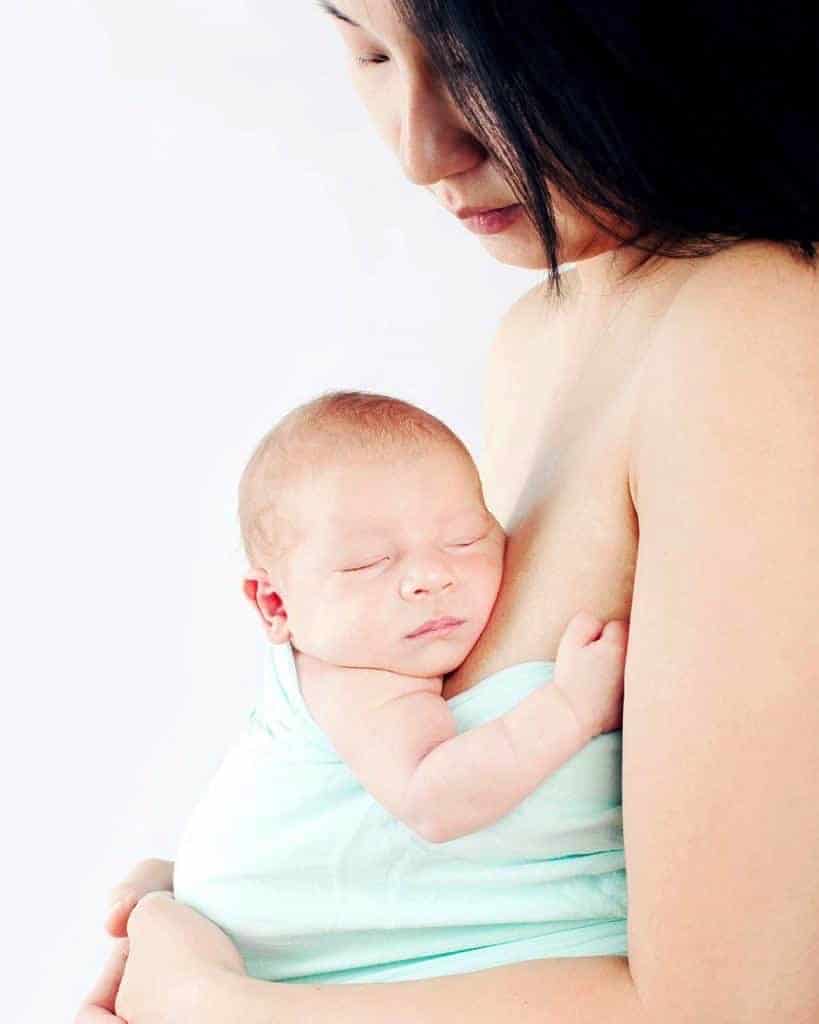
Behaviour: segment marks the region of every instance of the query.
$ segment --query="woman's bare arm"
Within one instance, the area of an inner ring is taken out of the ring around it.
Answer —
[[[770,254],[739,250],[690,281],[661,337],[646,377],[634,448],[633,479],[640,529],[624,706],[623,798],[629,889],[629,961],[641,999],[668,1021],[804,1022],[819,1019],[819,816],[819,357],[819,292],[816,275],[772,245]]]
[[[322,1024],[327,1021],[339,1024],[445,1024],[467,1020],[471,1024],[496,1024],[512,1018],[518,1024],[658,1024],[663,1018],[647,1018],[638,1002],[625,957],[595,957],[591,958],[533,960],[483,971],[418,981],[330,985],[285,985],[225,974],[215,977],[202,989],[201,1002],[195,1008],[197,1024]]]

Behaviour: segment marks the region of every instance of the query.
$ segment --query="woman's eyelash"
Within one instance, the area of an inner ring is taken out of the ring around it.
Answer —
[[[387,55],[377,54],[372,56],[355,56],[355,61],[360,65],[368,65],[385,63],[390,59]],[[464,75],[467,71],[467,66],[465,62],[461,61],[455,61],[451,66],[452,73],[458,75]]]

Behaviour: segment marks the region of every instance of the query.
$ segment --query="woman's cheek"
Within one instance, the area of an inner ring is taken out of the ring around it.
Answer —
[[[381,139],[395,155],[399,152],[401,132],[401,118],[400,103],[395,103],[392,98],[393,90],[387,81],[383,67],[379,65],[377,74],[367,74],[367,70],[362,71],[357,69],[352,72],[352,83],[377,133]]]

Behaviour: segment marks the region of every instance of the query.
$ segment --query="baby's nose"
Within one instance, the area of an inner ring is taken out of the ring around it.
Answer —
[[[443,565],[430,565],[425,567],[418,567],[407,574],[402,581],[402,595],[406,598],[412,598],[434,593],[439,593],[453,587],[455,582],[452,573]]]

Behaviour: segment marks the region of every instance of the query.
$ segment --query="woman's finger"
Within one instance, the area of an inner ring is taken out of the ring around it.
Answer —
[[[108,895],[111,905],[105,924],[106,929],[112,936],[120,938],[126,936],[128,918],[136,903],[147,893],[155,891],[173,891],[173,876],[174,862],[158,859],[147,859],[138,863],[120,884],[114,887]]]
[[[114,1014],[115,1002],[127,960],[129,945],[128,939],[121,939],[115,945],[98,980],[85,998],[75,1020],[75,1024],[114,1024],[123,1020]]]

